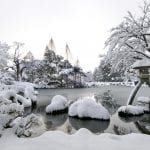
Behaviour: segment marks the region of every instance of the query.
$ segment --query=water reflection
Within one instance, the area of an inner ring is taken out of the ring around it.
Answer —
[[[122,121],[127,123],[134,122],[141,120],[143,118],[142,114],[141,116],[130,116],[122,117],[118,115],[119,119],[122,120]]]
[[[76,118],[69,117],[69,121],[72,126],[77,130],[79,130],[81,128],[86,128],[90,130],[91,132],[96,133],[100,133],[104,132],[104,130],[108,128],[110,121],[93,120],[84,119],[84,120]]]
[[[113,130],[115,134],[120,135],[125,135],[131,133],[132,133],[134,132],[130,129],[116,125],[113,125]]]
[[[142,118],[142,119],[135,122],[135,124],[138,129],[141,133],[148,134],[150,135],[150,115],[149,114],[145,114]]]
[[[68,114],[66,113],[61,113],[63,114],[51,115],[53,114],[45,115],[44,117],[44,121],[46,125],[47,130],[54,130],[55,128],[60,126],[64,124],[66,121],[68,117]]]
[[[82,89],[61,89],[39,90],[39,94],[40,93],[37,105],[37,108],[31,109],[33,108],[26,108],[24,116],[33,113],[37,114],[41,114],[45,122],[48,131],[49,130],[60,130],[70,134],[74,133],[77,130],[81,128],[86,128],[90,130],[91,132],[96,133],[100,133],[105,132],[117,134],[127,134],[133,132],[150,134],[150,115],[137,117],[131,117],[125,118],[119,117],[116,111],[119,107],[118,104],[123,105],[127,104],[126,103],[127,98],[131,90],[130,88],[126,87],[107,87],[96,88],[90,89],[92,88]],[[69,118],[67,114],[51,115],[46,115],[45,111],[45,107],[49,104],[51,99],[54,95],[59,95],[57,94],[66,96],[68,99],[69,104],[70,104],[78,99],[80,99],[86,97],[90,97],[94,96],[97,102],[99,102],[108,110],[111,115],[110,123],[109,121],[87,120],[82,120],[73,118]],[[145,94],[149,92],[144,89],[141,93],[145,92]]]
[[[119,106],[114,98],[114,97],[110,90],[107,91],[102,94],[100,94],[94,95],[94,99],[95,98],[97,102],[99,102],[108,110],[111,115],[113,115],[115,112],[116,114],[116,112],[119,107]]]

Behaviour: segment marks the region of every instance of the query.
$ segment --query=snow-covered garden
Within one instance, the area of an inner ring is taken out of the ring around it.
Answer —
[[[109,37],[104,44],[107,49],[107,53],[99,56],[101,60],[99,64],[92,73],[91,71],[85,72],[80,65],[78,58],[74,61],[69,47],[67,42],[65,48],[65,57],[57,53],[52,37],[45,48],[43,58],[39,59],[35,58],[31,51],[23,53],[24,47],[24,43],[18,42],[11,44],[7,44],[0,41],[0,145],[2,150],[42,150],[40,149],[49,150],[49,149],[56,150],[102,150],[148,150],[150,146],[150,97],[149,92],[150,86],[150,3],[144,1],[137,16],[133,15],[130,11],[118,26],[111,28]],[[88,58],[88,63],[93,60]],[[84,57],[87,55],[84,52]]]
[[[49,99],[49,103],[46,108],[46,105],[44,110],[46,117],[50,117],[57,118],[57,115],[52,113],[55,109],[58,114],[62,115],[62,111],[58,111],[58,110],[62,110],[68,106],[69,106],[68,115],[72,117],[68,119],[71,125],[72,123],[72,127],[67,127],[68,133],[65,133],[56,129],[56,131],[47,131],[46,126],[43,119],[40,115],[31,114],[26,117],[22,116],[24,105],[19,105],[21,104],[15,100],[15,104],[21,107],[21,111],[17,106],[17,112],[14,112],[18,116],[14,116],[14,114],[8,112],[2,113],[5,117],[1,118],[1,120],[4,119],[3,124],[6,121],[6,115],[13,117],[13,121],[10,122],[8,127],[5,126],[1,127],[1,133],[0,144],[4,150],[13,149],[11,150],[24,149],[22,150],[31,149],[50,149],[48,148],[55,149],[79,149],[79,150],[84,148],[89,149],[94,149],[96,150],[102,148],[107,150],[112,149],[117,149],[115,150],[124,149],[149,149],[149,142],[150,138],[149,135],[141,134],[137,133],[133,133],[127,134],[125,130],[118,126],[114,130],[120,134],[124,134],[128,135],[115,135],[111,133],[102,133],[97,135],[97,130],[105,130],[106,132],[109,125],[110,114],[102,105],[101,103],[104,99],[104,101],[110,101],[114,102],[114,98],[112,92],[108,91],[103,93],[100,99],[103,97],[102,101],[97,99],[87,97],[78,99],[78,100],[70,103],[68,98],[60,95],[56,95]],[[6,93],[2,91],[3,95],[8,102],[10,95],[14,97],[16,100],[17,90],[14,90],[15,92]],[[27,86],[26,85],[21,87],[22,84],[14,85],[18,90],[17,86],[19,85],[20,90],[24,92]],[[144,97],[139,97],[138,101],[142,99],[142,101],[148,101],[148,98]],[[76,128],[77,131],[69,134],[69,130],[73,130],[70,128]],[[30,93],[31,88],[27,95],[32,95],[30,98],[38,92]],[[57,126],[65,116],[61,118],[61,116],[57,122]],[[87,119],[81,120],[76,118],[77,114],[81,119],[84,117]],[[90,128],[90,124],[94,124],[95,122],[96,127],[92,126]],[[90,120],[86,120],[90,118],[94,121],[90,123]],[[47,108],[49,113],[46,116],[47,110]],[[97,125],[102,123],[102,126]],[[135,110],[131,108],[134,113]],[[25,96],[24,99],[28,100]],[[108,121],[104,121],[105,118]],[[27,138],[31,136],[33,138]],[[144,141],[140,143],[142,139]],[[100,128],[102,129],[95,129]]]

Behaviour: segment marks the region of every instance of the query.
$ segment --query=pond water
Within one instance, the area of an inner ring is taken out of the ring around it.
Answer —
[[[122,134],[135,133],[143,133],[150,134],[150,114],[146,114],[138,117],[120,118],[116,112],[119,106],[124,105],[126,105],[127,100],[130,93],[133,87],[113,86],[101,86],[103,87],[95,88],[71,89],[38,89],[39,93],[37,107],[31,110],[30,108],[26,110],[26,115],[31,113],[32,112],[39,115],[43,118],[44,121],[46,126],[46,130],[60,130],[66,133],[70,134],[75,133],[78,129],[82,128],[86,128],[93,132],[94,133],[98,134],[103,133],[110,133],[122,135]],[[50,104],[52,97],[56,95],[62,95],[66,97],[67,97],[68,101],[71,103],[79,98],[88,97],[95,97],[97,101],[102,101],[100,100],[104,98],[104,92],[107,92],[108,90],[110,91],[113,99],[112,98],[113,103],[102,103],[104,107],[106,107],[110,113],[111,115],[110,121],[88,120],[83,120],[70,117],[69,117],[67,113],[65,113],[57,115],[48,115],[45,113],[45,109],[46,105]],[[150,88],[146,87],[142,87],[137,94],[137,98],[139,96],[150,96]],[[136,97],[135,99],[135,104],[136,102]]]

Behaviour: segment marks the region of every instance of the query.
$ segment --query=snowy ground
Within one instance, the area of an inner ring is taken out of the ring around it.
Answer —
[[[48,149],[55,150],[84,150],[82,149],[89,150],[139,150],[148,150],[150,146],[150,136],[141,134],[130,134],[122,136],[114,135],[105,133],[105,134],[98,135],[92,134],[89,130],[85,129],[81,129],[73,135],[69,135],[64,133],[60,131],[51,131],[47,132],[40,136],[39,137],[26,139],[24,138],[18,138],[13,135],[10,135],[9,131],[7,134],[6,134],[0,139],[0,143],[2,150],[43,150],[50,150]]]

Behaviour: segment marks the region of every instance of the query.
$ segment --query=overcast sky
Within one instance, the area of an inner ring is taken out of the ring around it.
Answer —
[[[128,10],[134,13],[136,13],[139,5],[142,4],[142,0],[0,0],[0,41],[10,43],[16,41],[25,43],[25,50],[28,51],[30,50],[36,58],[42,58],[44,51],[45,47],[48,43],[51,37],[52,37],[55,43],[57,53],[64,55],[66,42],[67,42],[69,46],[73,56],[73,62],[78,58],[81,66],[85,71],[92,70],[99,64],[99,60],[98,55],[107,52],[103,49],[104,47],[104,43],[108,37],[110,28],[114,27],[120,23],[125,15],[126,15]]]

